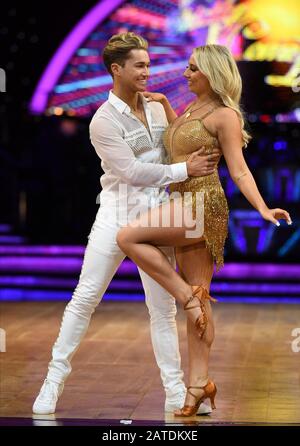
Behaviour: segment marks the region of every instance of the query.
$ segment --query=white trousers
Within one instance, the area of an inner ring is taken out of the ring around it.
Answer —
[[[52,349],[52,359],[49,365],[47,378],[57,383],[63,382],[71,372],[71,360],[88,328],[91,316],[107,289],[115,273],[125,256],[116,243],[116,235],[120,227],[118,223],[109,217],[109,210],[100,207],[89,237],[89,241],[85,251],[84,259],[78,285],[74,291],[72,298],[65,309],[58,337]],[[176,321],[176,308],[175,299],[162,287],[139,268],[140,275],[145,293],[146,301],[150,316],[151,337],[155,358],[160,371],[163,385],[168,398],[176,397],[177,394],[185,391],[178,342],[178,337]],[[161,249],[167,256],[175,268],[174,248],[170,247],[162,247]]]

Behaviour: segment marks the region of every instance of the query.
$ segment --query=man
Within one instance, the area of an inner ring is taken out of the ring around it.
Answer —
[[[63,390],[64,382],[71,371],[71,359],[87,330],[91,316],[101,299],[120,264],[125,256],[116,243],[116,235],[121,225],[125,224],[134,210],[134,203],[139,197],[150,206],[156,206],[168,197],[164,187],[171,183],[183,181],[189,176],[199,176],[211,174],[218,158],[218,151],[212,159],[194,154],[185,162],[169,165],[163,164],[164,152],[162,136],[167,124],[166,116],[161,104],[152,102],[148,103],[140,93],[146,90],[150,64],[146,41],[133,33],[125,33],[111,37],[103,52],[104,62],[113,79],[113,88],[107,101],[97,110],[90,124],[90,133],[91,141],[102,162],[104,174],[101,178],[102,191],[100,195],[100,207],[90,234],[79,281],[72,298],[65,310],[59,334],[52,351],[52,359],[49,365],[47,377],[33,406],[33,412],[37,414],[54,414],[57,401]],[[139,270],[144,289],[151,322],[151,336],[155,358],[160,369],[163,385],[166,393],[165,410],[170,412],[183,405],[186,391],[181,368],[175,317],[176,313],[175,299],[141,270]],[[172,248],[161,248],[175,268],[174,252]],[[210,407],[203,404],[200,408],[200,413],[211,413]]]

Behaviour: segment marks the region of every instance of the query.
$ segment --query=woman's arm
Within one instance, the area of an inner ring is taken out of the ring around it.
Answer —
[[[169,124],[173,122],[177,117],[177,115],[176,113],[169,102],[166,96],[162,99],[161,104],[163,105],[167,118]]]
[[[263,218],[270,221],[279,226],[278,219],[285,219],[291,225],[291,220],[287,211],[278,208],[274,209],[269,209],[260,194],[254,179],[248,167],[244,158],[242,149],[243,145],[240,121],[235,111],[229,108],[223,108],[218,111],[216,127],[218,139],[228,167],[230,175],[233,180],[239,189],[253,207],[259,211]]]
[[[169,102],[166,96],[160,93],[152,92],[144,92],[143,94],[145,98],[147,98],[148,101],[152,101],[159,102],[163,105],[167,119],[169,124],[173,122],[177,117],[176,113]]]

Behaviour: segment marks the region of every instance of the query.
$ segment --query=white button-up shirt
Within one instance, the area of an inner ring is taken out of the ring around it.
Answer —
[[[141,95],[149,129],[132,113],[130,107],[110,90],[108,101],[101,105],[94,115],[90,124],[90,139],[98,155],[101,159],[101,166],[104,172],[100,180],[102,188],[100,199],[101,206],[117,207],[126,213],[142,200],[146,207],[153,207],[169,198],[165,188],[169,184],[183,181],[188,178],[186,162],[171,164],[167,164],[167,155],[163,143],[163,134],[168,124],[163,106],[156,102],[148,102]]]

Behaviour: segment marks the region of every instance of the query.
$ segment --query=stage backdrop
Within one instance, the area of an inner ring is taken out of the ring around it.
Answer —
[[[0,170],[0,209],[13,209],[13,217],[0,220],[0,300],[20,300],[69,299],[78,281],[85,245],[98,208],[99,178],[102,173],[100,162],[89,140],[89,123],[94,112],[106,99],[112,84],[101,59],[102,48],[112,34],[127,31],[134,31],[148,38],[152,63],[149,89],[164,92],[179,113],[192,99],[182,75],[192,50],[195,46],[213,42],[227,45],[234,54],[243,80],[242,103],[253,138],[244,153],[263,196],[270,207],[284,207],[291,212],[293,226],[282,225],[278,228],[263,221],[242,196],[231,179],[224,163],[219,170],[221,179],[230,207],[229,237],[226,243],[225,266],[214,278],[210,293],[221,300],[251,302],[300,302],[300,228],[299,215],[300,181],[299,80],[300,0],[205,0],[200,1],[181,0],[105,0],[95,3],[93,7],[64,38],[44,68],[40,79],[35,86],[27,113],[18,118],[19,107],[10,105],[10,123],[12,130],[9,140],[2,139]],[[24,82],[30,82],[24,78],[23,67],[31,60],[34,74],[40,71],[38,60],[45,60],[47,44],[59,41],[75,16],[80,17],[92,0],[74,4],[71,12],[66,5],[53,1],[36,15],[43,39],[39,52],[28,58],[25,46],[18,51],[21,70],[11,69],[8,79],[14,74],[17,80],[14,90],[23,98]],[[143,300],[144,296],[136,268],[132,262],[124,261],[106,294],[110,299]],[[35,22],[35,8],[26,4],[26,12],[17,14],[18,19],[28,16],[31,23]],[[14,39],[23,35],[22,29],[16,23]],[[16,47],[7,43],[8,52],[13,55]],[[37,36],[33,35],[27,42],[36,42]],[[17,163],[12,162],[12,154],[16,154]],[[66,14],[65,24],[60,19]]]

